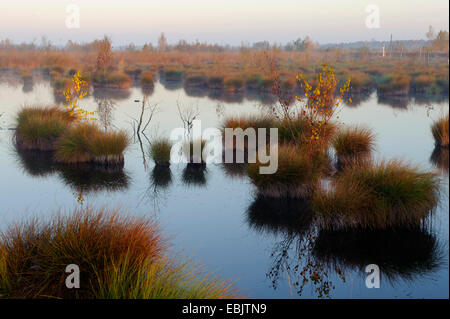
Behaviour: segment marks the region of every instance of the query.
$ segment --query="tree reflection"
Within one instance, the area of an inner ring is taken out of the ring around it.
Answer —
[[[273,289],[277,289],[281,280],[286,279],[292,296],[294,292],[300,297],[303,293],[305,287],[310,286],[318,298],[328,298],[335,287],[335,283],[331,278],[337,278],[345,283],[350,276],[355,272],[365,277],[365,267],[370,264],[377,264],[380,268],[382,278],[386,278],[392,286],[397,280],[413,280],[432,273],[439,269],[443,262],[445,254],[435,235],[429,231],[430,225],[425,224],[412,228],[404,228],[377,230],[364,229],[338,230],[323,229],[317,224],[312,210],[307,199],[270,199],[259,196],[251,203],[246,213],[247,221],[250,228],[264,235],[274,235],[278,240],[271,253],[271,266],[266,275],[271,282]]]

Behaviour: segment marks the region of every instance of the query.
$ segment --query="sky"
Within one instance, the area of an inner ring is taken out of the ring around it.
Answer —
[[[16,43],[36,41],[38,45],[44,35],[55,44],[65,44],[68,40],[87,42],[108,35],[112,38],[114,45],[124,45],[132,42],[138,46],[149,42],[156,44],[160,33],[164,32],[170,44],[183,40],[235,45],[266,40],[272,43],[283,43],[307,36],[320,43],[329,43],[350,42],[362,40],[388,40],[391,34],[397,40],[424,39],[430,24],[437,30],[449,28],[449,0],[315,0],[311,1],[297,0],[123,0],[67,0],[15,0],[11,1],[1,0],[0,5],[0,40],[7,38]],[[377,11],[368,5],[375,5],[379,10],[379,27],[373,23]],[[367,27],[367,20],[372,21],[371,28]],[[80,19],[74,19],[78,10]],[[73,27],[78,25],[73,21],[79,21],[79,27]],[[72,28],[67,28],[66,21]]]

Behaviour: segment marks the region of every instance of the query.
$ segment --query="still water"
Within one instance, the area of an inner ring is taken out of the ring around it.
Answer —
[[[430,218],[426,229],[388,231],[375,233],[359,232],[325,232],[314,229],[308,216],[302,216],[302,203],[267,201],[257,198],[254,189],[237,165],[208,164],[205,169],[188,167],[184,164],[173,165],[168,169],[156,169],[153,163],[143,157],[148,147],[147,138],[137,139],[125,154],[125,169],[119,172],[97,171],[85,167],[75,168],[54,166],[45,154],[17,152],[12,141],[15,115],[22,105],[54,104],[57,100],[48,81],[38,80],[25,86],[11,74],[5,73],[0,78],[0,229],[4,229],[8,224],[35,216],[49,216],[60,210],[69,210],[80,205],[80,194],[85,204],[94,207],[118,207],[130,214],[153,217],[158,220],[177,253],[200,262],[206,269],[234,282],[242,294],[252,298],[315,298],[319,297],[342,298],[449,298],[448,244],[449,234],[448,203],[448,154],[434,153],[434,142],[430,130],[431,122],[448,108],[448,97],[434,99],[414,98],[388,100],[378,98],[374,93],[344,107],[340,114],[340,121],[347,124],[366,124],[377,134],[376,157],[380,159],[399,158],[423,168],[440,172],[442,179],[441,204]],[[219,127],[224,116],[254,114],[263,111],[272,100],[255,94],[228,96],[209,92],[189,91],[157,82],[149,101],[158,106],[146,135],[150,140],[156,136],[169,136],[172,129],[183,126],[176,106],[197,108],[203,128]],[[82,106],[90,110],[100,109],[99,119],[112,127],[125,129],[131,133],[133,120],[140,116],[143,92],[137,87],[125,92],[96,91],[83,99]],[[366,265],[377,263],[382,270],[379,290],[366,288]],[[301,290],[304,276],[309,279]]]

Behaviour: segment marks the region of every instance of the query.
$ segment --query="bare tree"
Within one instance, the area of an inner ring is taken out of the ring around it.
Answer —
[[[183,107],[177,99],[177,106],[180,118],[182,120],[184,129],[185,131],[186,137],[190,137],[192,128],[193,128],[193,121],[196,120],[199,114],[198,105],[191,105],[187,107]]]

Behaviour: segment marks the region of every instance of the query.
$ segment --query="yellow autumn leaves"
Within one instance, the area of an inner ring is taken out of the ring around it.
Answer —
[[[78,72],[73,75],[72,82],[72,86],[65,90],[64,94],[66,102],[64,104],[70,115],[75,121],[80,122],[86,122],[96,120],[95,115],[99,111],[94,111],[90,112],[80,107],[79,102],[86,96],[87,92],[87,82],[83,80]]]

